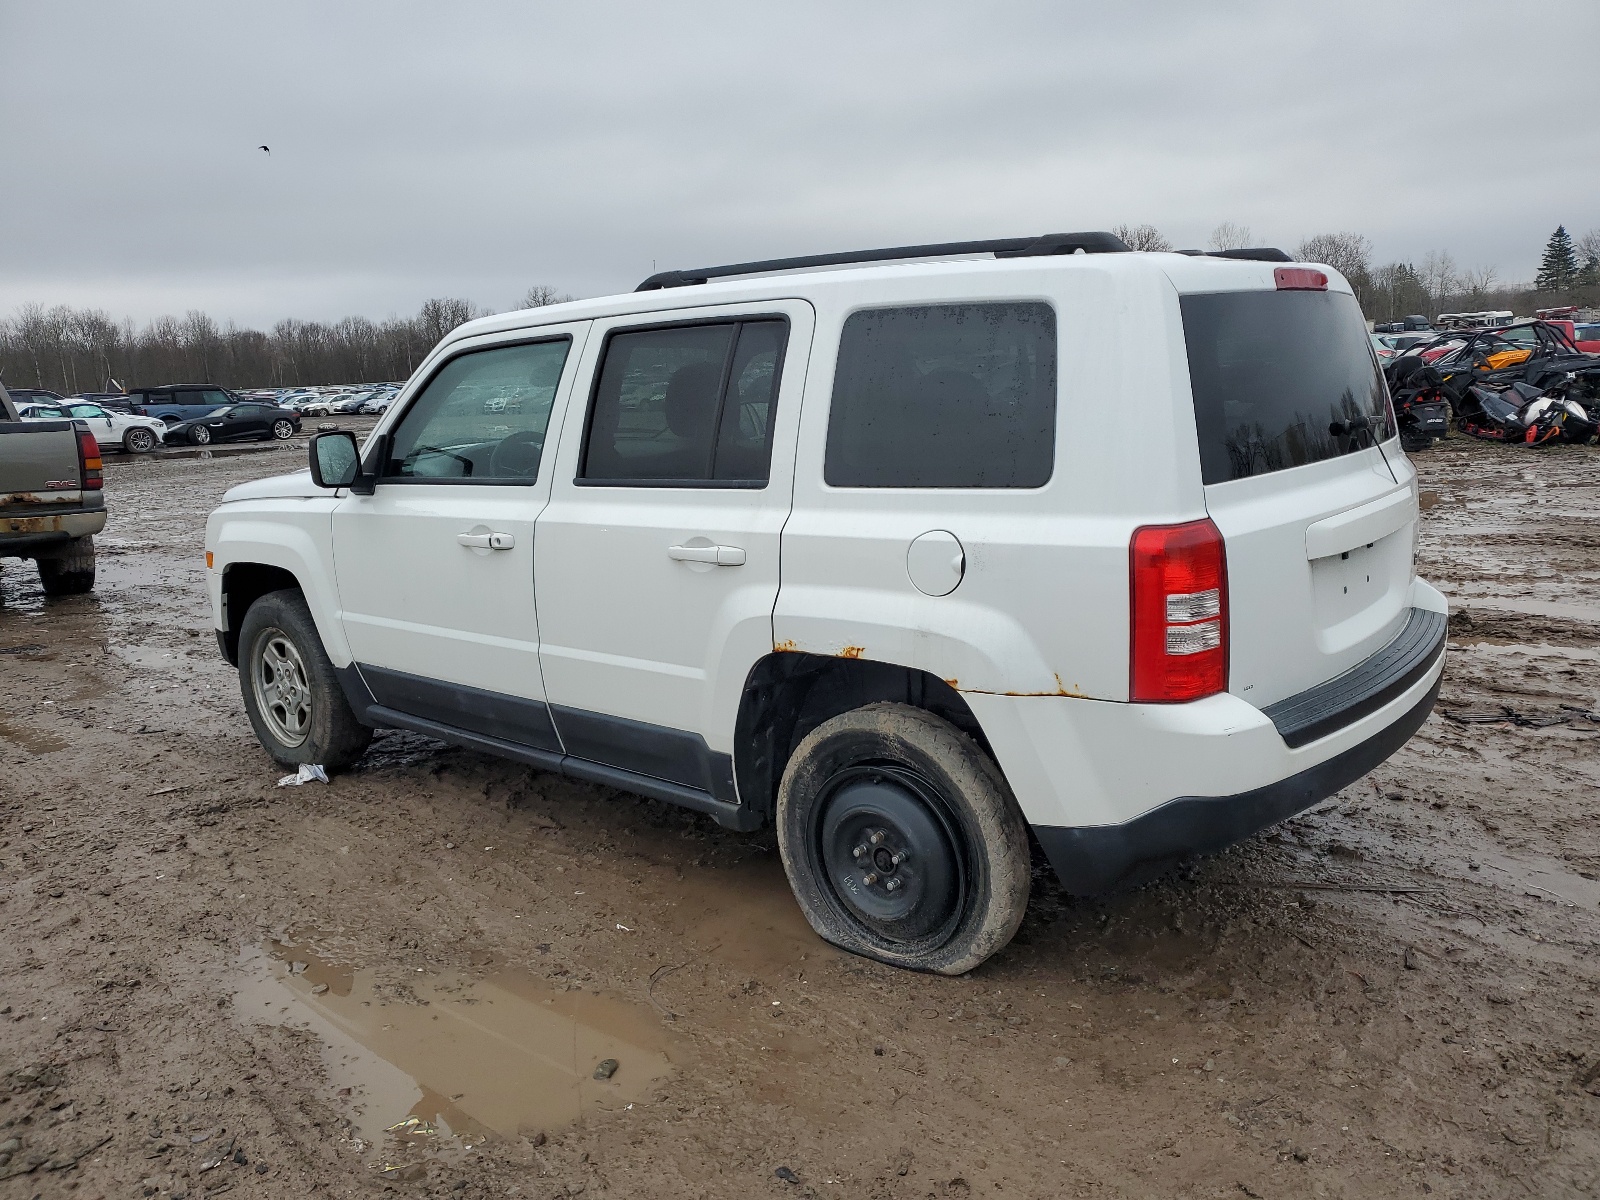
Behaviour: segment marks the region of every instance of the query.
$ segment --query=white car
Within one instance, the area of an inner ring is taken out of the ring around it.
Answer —
[[[960,974],[1004,947],[1021,921],[1029,892],[1030,828],[1068,891],[1088,895],[1151,877],[1190,854],[1216,850],[1318,803],[1388,758],[1429,716],[1443,672],[1447,601],[1413,570],[1419,501],[1354,294],[1334,270],[1259,251],[1251,258],[1132,252],[1107,233],[921,247],[889,251],[665,272],[634,293],[476,319],[445,337],[364,443],[334,431],[313,438],[310,471],[234,487],[207,522],[207,577],[216,629],[259,741],[278,762],[350,767],[378,727],[399,728],[699,810],[738,830],[772,824],[798,904],[820,936],[853,952],[914,969]]]
[[[83,422],[94,434],[98,445],[122,448],[130,453],[145,453],[153,450],[165,440],[167,426],[161,419],[132,415],[86,402],[65,401],[59,404],[29,404],[18,407],[22,420],[56,420],[69,419]]]

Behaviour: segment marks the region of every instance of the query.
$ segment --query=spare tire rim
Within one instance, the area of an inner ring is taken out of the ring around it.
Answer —
[[[814,850],[829,898],[839,913],[876,941],[899,948],[941,946],[956,932],[968,906],[970,888],[968,855],[954,817],[935,789],[917,774],[895,764],[862,764],[838,772],[826,782],[818,812]]]
[[[275,740],[288,747],[298,747],[308,739],[313,712],[311,690],[304,662],[296,646],[282,630],[271,628],[259,640],[251,675],[257,707]]]

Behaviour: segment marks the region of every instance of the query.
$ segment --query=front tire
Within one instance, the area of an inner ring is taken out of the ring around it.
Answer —
[[[241,624],[238,668],[245,707],[259,742],[276,761],[288,767],[308,762],[339,771],[352,765],[364,754],[374,732],[355,718],[321,642],[303,595],[297,590],[285,589],[262,596],[250,607]]]
[[[62,551],[37,558],[36,564],[42,587],[47,596],[85,595],[92,590],[96,579],[96,565],[95,550],[92,535],[75,539]]]
[[[202,425],[191,428],[188,433],[189,440],[192,444],[203,446],[208,444],[213,440],[209,428]]]
[[[820,937],[848,951],[904,968],[956,976],[972,970],[1009,943],[1025,913],[1030,883],[1030,851],[1026,824],[997,766],[972,739],[925,710],[898,704],[873,704],[830,719],[802,740],[788,763],[779,790],[776,819],[781,857],[801,910]]]
[[[286,440],[292,437],[294,433],[293,423],[286,419],[279,419],[273,423],[271,431],[273,436],[279,440]]]
[[[156,436],[152,430],[142,427],[136,427],[128,429],[123,438],[123,447],[129,454],[140,454],[152,452],[157,443]]]

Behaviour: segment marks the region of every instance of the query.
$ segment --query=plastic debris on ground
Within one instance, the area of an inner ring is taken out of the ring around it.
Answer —
[[[309,782],[329,783],[329,779],[325,769],[322,765],[314,764],[301,764],[295,774],[285,776],[279,779],[277,786],[281,787],[290,786],[299,786]]]

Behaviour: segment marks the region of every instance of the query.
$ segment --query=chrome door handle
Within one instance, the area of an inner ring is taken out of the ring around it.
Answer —
[[[669,558],[679,561],[707,563],[722,566],[733,566],[742,565],[746,562],[745,550],[741,547],[716,545],[706,546],[689,546],[678,545],[669,547],[668,552]]]
[[[460,545],[471,548],[482,548],[496,550],[508,550],[515,546],[514,534],[495,532],[485,534],[461,533],[457,535],[457,540]]]

